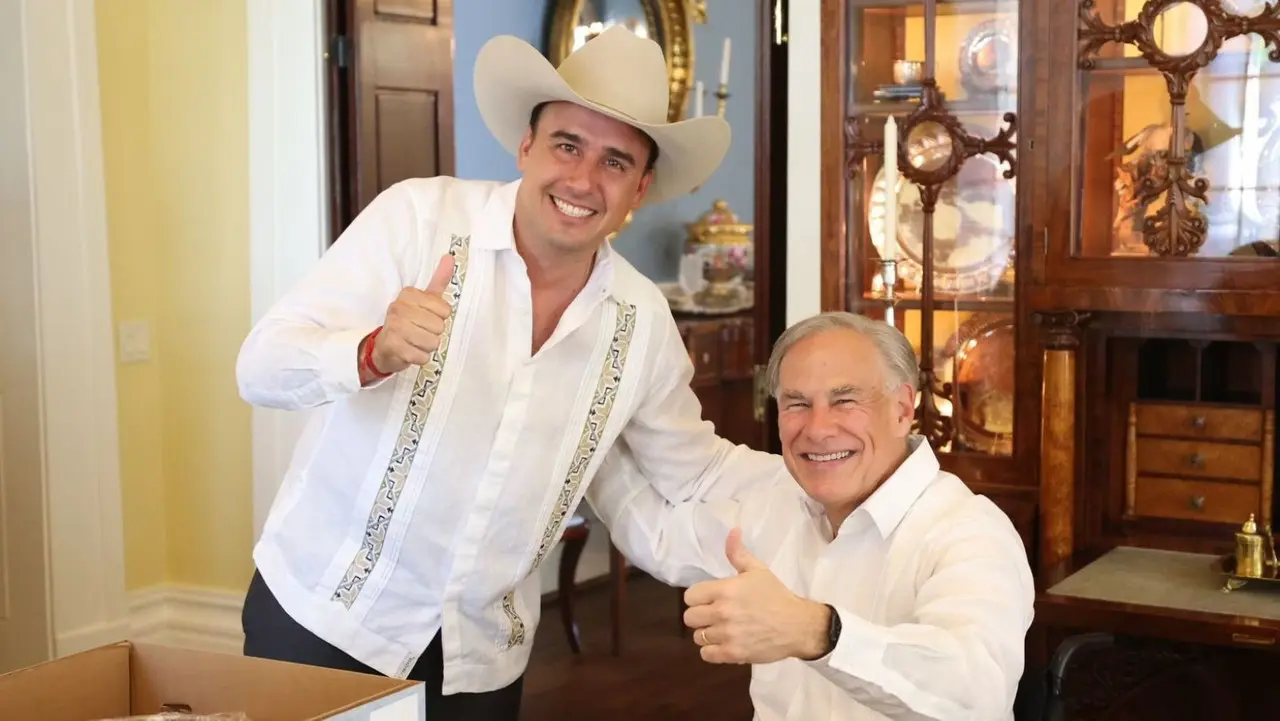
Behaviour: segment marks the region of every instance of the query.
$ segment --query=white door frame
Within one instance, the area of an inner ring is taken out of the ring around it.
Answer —
[[[54,652],[58,656],[128,637],[130,631],[125,586],[114,340],[108,255],[94,0],[22,0],[24,86],[0,89],[0,94],[26,97],[32,222],[37,289],[40,374],[44,413],[44,448]],[[327,231],[323,98],[323,11],[321,0],[245,0],[248,25],[251,222],[251,309],[255,320],[320,257]],[[302,418],[256,408],[253,413],[254,531],[256,537],[285,470]]]
[[[124,638],[129,634],[125,591],[117,410],[97,60],[95,3],[76,0],[21,0],[23,51],[23,87],[0,88],[0,97],[26,96],[31,238],[0,238],[2,242],[32,242],[36,283],[38,368],[43,419],[43,446],[53,650],[59,656]]]
[[[282,294],[312,268],[324,250],[328,229],[325,115],[325,57],[323,0],[245,0],[248,29],[251,309],[251,322],[256,322]],[[254,407],[252,415],[254,538],[256,542],[285,472],[306,415]]]

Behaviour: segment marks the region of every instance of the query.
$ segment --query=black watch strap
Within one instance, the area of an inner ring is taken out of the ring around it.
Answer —
[[[842,622],[839,614],[833,605],[827,604],[826,605],[830,612],[830,619],[828,631],[828,640],[826,653],[831,653],[835,648],[839,640],[842,629]]]

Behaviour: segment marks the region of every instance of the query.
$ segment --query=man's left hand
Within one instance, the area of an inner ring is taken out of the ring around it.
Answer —
[[[761,562],[744,546],[740,529],[733,529],[726,540],[726,555],[738,574],[732,577],[696,584],[685,592],[685,602],[689,608],[684,615],[684,623],[693,630],[703,660],[714,663],[769,663],[791,657],[814,659],[826,654],[830,611],[825,605],[802,598],[793,593]]]

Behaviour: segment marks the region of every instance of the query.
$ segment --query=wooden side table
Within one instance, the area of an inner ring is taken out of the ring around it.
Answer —
[[[1043,658],[1054,648],[1050,668],[1051,705],[1057,705],[1057,718],[1077,718],[1063,710],[1068,705],[1083,707],[1075,711],[1079,718],[1159,718],[1172,720],[1212,718],[1216,721],[1246,721],[1253,718],[1280,718],[1280,693],[1273,682],[1280,668],[1280,595],[1272,589],[1241,589],[1224,594],[1225,577],[1215,569],[1215,555],[1119,546],[1104,552],[1081,553],[1044,572],[1038,580],[1035,620],[1036,638],[1045,641],[1035,649]],[[1066,682],[1076,673],[1076,683]]]

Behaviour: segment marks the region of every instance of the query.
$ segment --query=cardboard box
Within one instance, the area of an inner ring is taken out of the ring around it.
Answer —
[[[0,719],[7,721],[87,721],[159,713],[163,704],[184,704],[197,714],[242,712],[253,721],[425,721],[425,689],[421,683],[227,654],[209,653],[147,644],[127,642],[105,646],[0,676]]]

